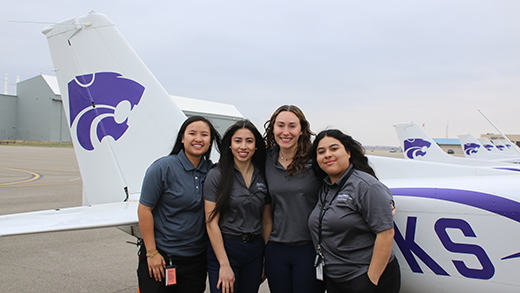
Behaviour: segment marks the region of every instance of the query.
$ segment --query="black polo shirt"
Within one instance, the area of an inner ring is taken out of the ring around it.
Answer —
[[[289,245],[302,245],[311,241],[311,238],[307,223],[309,215],[315,206],[317,201],[319,188],[323,182],[313,174],[310,161],[305,165],[305,169],[293,176],[288,175],[285,168],[278,162],[279,150],[279,146],[275,146],[267,151],[265,171],[267,184],[272,201],[273,229],[270,237],[270,241],[288,244]]]
[[[265,205],[270,204],[271,200],[268,194],[265,182],[257,168],[254,170],[249,188],[248,189],[241,173],[235,167],[234,171],[235,177],[231,191],[229,203],[229,209],[221,220],[219,226],[222,233],[228,235],[238,236],[242,234],[249,234],[259,235],[262,231],[262,218]],[[212,202],[216,202],[216,193],[221,177],[221,170],[219,166],[209,171],[204,186],[204,199]]]

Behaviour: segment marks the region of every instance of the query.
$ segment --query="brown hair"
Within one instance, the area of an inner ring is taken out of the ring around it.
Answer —
[[[290,111],[298,117],[302,133],[299,138],[297,144],[296,152],[290,165],[288,166],[286,171],[288,175],[295,175],[304,170],[304,166],[309,159],[309,152],[311,148],[311,136],[315,135],[310,129],[310,124],[301,110],[296,105],[282,105],[274,112],[269,120],[265,122],[264,126],[265,130],[264,138],[266,143],[267,149],[277,145],[273,132],[273,130],[277,116],[284,111]]]

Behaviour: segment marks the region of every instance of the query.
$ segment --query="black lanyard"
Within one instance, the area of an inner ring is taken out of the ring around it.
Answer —
[[[320,198],[321,205],[322,203],[319,216],[318,237],[318,246],[317,248],[319,256],[323,259],[323,257],[321,254],[322,232],[322,223],[324,216],[326,212],[330,207],[330,206],[339,193],[342,188],[354,171],[354,167],[352,167],[349,171],[342,179],[337,185],[338,185],[338,189],[335,193],[328,205],[326,209],[325,206],[327,203],[326,198],[328,197],[326,192],[324,197],[322,201]]]

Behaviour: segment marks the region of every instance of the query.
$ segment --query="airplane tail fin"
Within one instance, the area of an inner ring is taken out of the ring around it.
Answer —
[[[475,158],[487,160],[500,161],[504,162],[517,163],[520,161],[520,157],[514,151],[510,154],[506,154],[497,149],[494,145],[488,138],[482,137],[477,139],[471,136],[474,140],[482,146],[478,151]],[[461,139],[461,146],[462,144],[462,137]]]
[[[493,140],[492,142],[499,151],[500,154],[508,156],[519,157],[520,153],[516,150],[518,147],[512,143],[508,142],[508,140]]]
[[[488,118],[480,109],[477,109],[494,128],[501,134],[504,139],[502,140],[502,144],[504,144],[508,149],[509,150],[505,153],[508,154],[513,154],[516,156],[520,155],[520,147],[510,141],[508,137]],[[496,145],[499,150],[500,150],[499,146],[497,145]],[[492,142],[495,143],[495,141]]]
[[[488,138],[484,137],[479,137],[481,138],[477,138],[477,139],[485,149],[489,152],[493,154],[500,154],[500,152]]]
[[[134,199],[139,195],[144,174],[148,166],[157,158],[168,154],[171,150],[176,133],[185,118],[183,113],[112,23],[105,15],[92,12],[85,16],[74,18],[44,29],[42,33],[47,37],[60,89],[64,107],[84,185],[84,205],[118,202]]]
[[[489,154],[487,149],[471,134],[461,134],[463,135],[458,135],[462,149],[466,158],[488,159],[492,159]]]
[[[398,137],[400,141],[404,156],[407,159],[411,159],[425,161],[444,162],[448,162],[452,157],[445,153],[427,133],[421,129],[419,125],[414,122],[406,123],[394,124]]]
[[[499,151],[503,152],[505,150],[505,146],[503,142],[500,140],[493,140],[492,142]]]

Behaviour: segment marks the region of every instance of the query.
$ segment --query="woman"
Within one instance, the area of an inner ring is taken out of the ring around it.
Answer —
[[[220,137],[218,133],[208,120],[200,116],[194,116],[189,118],[182,124],[172,151],[170,155],[156,160],[147,170],[144,178],[138,210],[139,224],[143,239],[139,255],[138,280],[141,293],[152,292],[204,292],[207,268],[206,250],[207,246],[202,195],[202,185],[207,173],[213,165],[209,158],[213,142],[220,146]],[[164,282],[168,275],[168,283]]]
[[[268,149],[266,159],[266,178],[272,202],[273,229],[265,249],[265,272],[268,278],[270,291],[274,293],[282,293],[301,292],[318,293],[325,291],[323,282],[316,280],[314,268],[315,251],[307,224],[308,218],[317,201],[317,197],[321,181],[316,178],[310,167],[309,153],[312,134],[309,123],[301,110],[295,106],[283,105],[275,111],[269,121],[265,123],[265,138]]]
[[[247,120],[242,120],[231,126],[223,136],[221,157],[217,168],[213,168],[208,174],[204,189],[205,208],[207,222],[206,227],[211,244],[208,248],[208,269],[211,292],[220,292],[257,293],[260,285],[262,274],[264,245],[271,229],[270,201],[264,179],[265,147],[262,136],[251,122]]]
[[[309,226],[317,252],[316,272],[318,277],[324,277],[328,292],[400,292],[400,275],[399,266],[392,250],[394,231],[392,208],[392,195],[387,187],[377,180],[374,170],[370,167],[361,144],[338,130],[326,130],[319,133],[314,142],[311,150],[313,157],[312,166],[318,177],[324,178],[324,186],[320,191],[318,203],[309,218]]]

